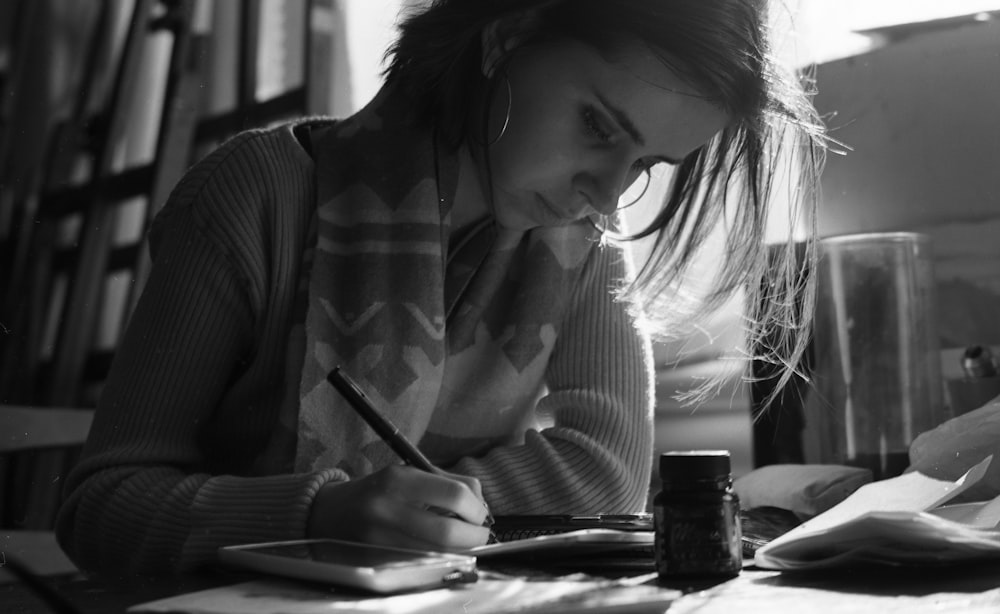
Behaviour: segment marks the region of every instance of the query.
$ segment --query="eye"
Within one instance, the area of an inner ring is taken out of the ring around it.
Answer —
[[[582,121],[588,133],[603,143],[608,143],[612,140],[612,136],[609,131],[605,130],[598,116],[598,111],[592,106],[586,105],[581,108]]]

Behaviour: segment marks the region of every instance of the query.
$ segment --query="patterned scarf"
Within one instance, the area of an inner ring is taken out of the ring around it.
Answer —
[[[298,472],[338,466],[351,476],[365,475],[399,460],[324,378],[339,364],[411,442],[423,441],[433,419],[441,428],[431,429],[432,448],[447,447],[451,424],[459,435],[469,425],[455,422],[488,403],[524,406],[535,402],[555,337],[556,324],[593,242],[593,231],[584,224],[538,232],[495,231],[487,224],[449,264],[447,251],[450,232],[449,202],[457,180],[457,160],[451,155],[436,156],[433,134],[404,124],[398,103],[385,91],[368,107],[349,119],[313,134],[317,174],[317,236],[309,280],[295,466]],[[538,267],[524,276],[540,275],[550,296],[521,296],[510,292],[512,263],[534,256]],[[478,390],[494,396],[470,403],[457,393],[477,388],[476,381],[486,385]],[[504,327],[511,314],[521,314],[524,326]],[[468,453],[469,447],[458,445],[455,454]],[[498,434],[512,426],[496,423]]]

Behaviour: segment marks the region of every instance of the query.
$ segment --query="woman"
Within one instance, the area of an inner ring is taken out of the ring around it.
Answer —
[[[738,184],[737,225],[713,302],[754,278],[771,175],[770,155],[782,141],[772,118],[796,129],[813,153],[812,117],[799,89],[782,90],[766,56],[762,6],[757,0],[441,0],[403,22],[383,90],[366,108],[346,120],[308,120],[237,136],[201,162],[180,182],[150,233],[155,265],[109,376],[83,460],[71,475],[58,527],[61,544],[84,569],[185,570],[213,561],[218,547],[234,543],[309,537],[334,537],[420,548],[464,549],[487,541],[487,506],[494,514],[636,512],[644,508],[652,457],[650,343],[636,322],[654,323],[666,289],[682,276],[705,231],[724,212],[726,186]],[[664,211],[643,234],[659,234],[656,251],[632,285],[622,249],[601,238],[616,223],[620,194],[664,164],[676,166]],[[324,379],[336,365],[351,375],[396,425],[448,474],[428,474],[403,465]]]

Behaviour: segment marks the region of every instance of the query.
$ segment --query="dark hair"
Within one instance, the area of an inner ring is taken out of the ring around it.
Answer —
[[[628,240],[651,237],[653,249],[632,282],[619,291],[654,334],[669,335],[678,314],[708,313],[725,302],[741,287],[746,291],[749,345],[763,352],[758,360],[783,365],[773,395],[788,381],[807,346],[813,299],[812,264],[815,259],[814,241],[807,241],[806,258],[798,257],[791,235],[784,250],[767,250],[763,241],[775,180],[783,163],[792,165],[799,181],[788,191],[792,214],[813,237],[818,177],[824,157],[825,132],[811,104],[805,81],[780,71],[768,48],[767,0],[438,0],[401,22],[401,35],[389,52],[387,80],[405,89],[417,120],[436,126],[449,143],[458,146],[480,126],[475,103],[491,84],[482,76],[481,37],[485,27],[497,20],[532,13],[531,28],[523,44],[567,36],[606,51],[622,40],[642,42],[709,100],[726,110],[733,121],[709,143],[692,153],[675,168],[662,210],[644,229],[614,238]],[[728,222],[725,253],[711,288],[702,296],[686,299],[674,291],[690,272],[696,255],[713,229],[724,219]]]

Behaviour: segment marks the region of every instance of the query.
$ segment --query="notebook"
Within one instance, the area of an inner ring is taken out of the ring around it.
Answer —
[[[498,544],[489,544],[478,548],[477,556],[497,556],[507,554],[569,551],[598,550],[603,536],[607,559],[618,553],[623,559],[633,558],[639,564],[645,556],[652,565],[654,553],[654,521],[651,513],[638,514],[577,516],[571,515],[543,515],[497,516],[493,528]],[[801,523],[794,513],[784,509],[764,506],[741,511],[743,556],[753,558],[757,549]],[[570,533],[574,535],[560,539],[540,540],[536,538]],[[534,540],[518,546],[511,544],[525,539]]]
[[[654,566],[654,536],[652,515],[648,514],[634,515],[598,515],[590,516],[554,515],[497,516],[493,528],[496,541],[465,551],[481,560],[541,563],[551,566],[594,567],[636,570],[651,570]]]

